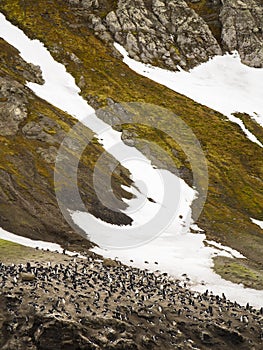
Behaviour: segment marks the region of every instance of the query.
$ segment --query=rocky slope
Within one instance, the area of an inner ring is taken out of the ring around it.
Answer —
[[[140,1],[132,0],[107,1],[103,0],[91,1],[68,0],[74,10],[84,16],[89,27],[93,29],[96,36],[108,43],[115,41],[125,47],[131,57],[142,62],[164,67],[175,71],[178,65],[186,70],[208,60],[212,56],[222,54],[221,52],[237,50],[245,64],[255,67],[263,67],[263,40],[262,31],[263,5],[261,0],[242,1],[238,0],[201,0],[197,1],[167,0]]]
[[[1,0],[0,8],[12,22],[19,26],[32,38],[39,38],[58,61],[63,63],[75,78],[85,99],[95,108],[117,101],[139,101],[163,106],[180,116],[194,131],[206,154],[210,176],[207,202],[198,223],[205,230],[208,237],[240,250],[248,259],[225,261],[217,269],[224,277],[240,281],[251,287],[262,288],[262,242],[262,231],[250,221],[250,217],[263,220],[263,150],[249,141],[237,126],[227,121],[223,115],[196,103],[132,72],[121,62],[121,58],[112,46],[113,40],[118,40],[125,46],[129,45],[130,54],[144,61],[175,69],[177,64],[190,68],[212,55],[236,46],[245,62],[247,56],[247,64],[258,65],[261,55],[244,44],[247,37],[240,29],[234,32],[240,16],[259,9],[260,2],[246,1],[246,7],[242,1],[186,1],[147,1],[124,1],[63,1]],[[72,259],[64,255],[45,253],[0,241],[0,348],[4,350],[89,349],[219,349],[262,349],[262,310],[256,310],[250,306],[242,307],[221,296],[193,293],[166,275],[130,268],[108,260],[101,261],[91,256],[87,259]],[[25,63],[14,48],[0,39],[0,185],[0,226],[21,235],[70,245],[70,249],[85,250],[91,243],[77,235],[64,220],[57,206],[53,182],[54,160],[59,146],[66,133],[76,121],[68,115],[35,96],[25,85],[26,80],[42,83],[41,71],[36,67]],[[112,212],[100,204],[91,185],[92,169],[103,150],[95,138],[81,158],[79,173],[79,185],[83,200],[91,212],[106,221],[127,225],[131,219],[119,212]],[[141,148],[140,137],[160,145],[175,163],[171,166],[160,159],[158,164],[179,172],[186,181],[191,182],[191,170],[180,147],[164,135],[135,124],[118,127],[126,143]],[[119,185],[130,185],[129,173],[119,166],[112,178],[114,192],[119,198],[129,196]],[[111,171],[112,158],[108,155],[102,167],[100,187],[104,186],[104,176]],[[262,133],[248,116],[239,115],[262,141]],[[251,45],[261,46],[260,32],[255,31]],[[228,5],[234,24],[224,19]],[[172,29],[167,22],[174,16],[179,20]],[[188,34],[198,47],[195,52],[189,44]],[[118,24],[127,26],[127,30],[115,30]],[[162,3],[166,3],[169,10],[162,13]],[[92,132],[83,127],[83,137]],[[229,43],[224,35],[228,31],[232,32],[226,38],[232,38]],[[253,28],[244,20],[248,32]],[[160,49],[155,56],[155,41]],[[69,151],[73,153],[75,145],[69,145]],[[70,197],[70,184],[66,184],[68,191]],[[137,45],[140,39],[144,45]]]
[[[207,292],[203,294],[195,293],[183,287],[181,282],[168,278],[167,274],[153,273],[123,266],[116,261],[100,260],[91,257],[87,259],[69,258],[64,255],[47,253],[32,260],[22,259],[11,265],[0,263],[0,284],[2,292],[0,296],[0,349],[5,350],[48,350],[113,349],[126,350],[159,349],[247,349],[262,349],[262,323],[262,310],[255,310],[249,304],[245,307],[229,302],[224,296],[215,296]]]

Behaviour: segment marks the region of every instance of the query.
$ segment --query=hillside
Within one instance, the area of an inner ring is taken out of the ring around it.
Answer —
[[[262,349],[263,238],[263,113],[260,91],[263,68],[263,0],[47,0],[1,0],[0,5],[0,319],[0,350],[53,350],[108,349],[131,350],[156,349]]]
[[[121,62],[120,56],[111,44],[105,45],[91,29],[88,14],[80,7],[70,7],[68,3],[57,1],[42,2],[2,1],[0,9],[14,23],[24,30],[27,35],[42,40],[56,59],[66,65],[67,69],[75,78],[81,90],[82,96],[95,108],[106,105],[110,99],[116,102],[128,101],[145,102],[165,107],[181,117],[192,129],[200,142],[207,158],[209,170],[209,190],[204,210],[198,222],[199,226],[206,231],[207,237],[221,242],[239,250],[249,259],[247,263],[257,270],[262,268],[262,230],[250,221],[250,217],[262,219],[263,194],[262,187],[262,149],[248,140],[237,125],[229,123],[223,115],[169,90],[166,88],[136,74]],[[2,227],[20,234],[26,234],[35,237],[40,237],[35,228],[38,224],[39,213],[24,230],[21,224],[29,214],[18,215],[20,208],[15,216],[10,221],[6,212],[14,212],[12,208],[13,202],[3,201]],[[160,139],[153,136],[150,129],[149,137],[160,144],[174,160],[181,173],[189,182],[189,170],[184,156],[178,146],[164,136]],[[51,220],[57,220],[58,214],[44,220],[45,234],[41,234],[42,239],[53,236],[54,228],[62,227]],[[103,18],[115,5],[107,1],[108,8],[101,4],[96,11]],[[33,199],[31,190],[30,213],[34,212],[32,205],[40,199]],[[115,220],[127,223],[127,218],[119,215]],[[41,205],[37,212],[48,211],[46,205]],[[138,129],[137,134],[147,135],[147,131]],[[24,171],[26,178],[31,182],[33,176],[28,177],[28,171]],[[49,113],[51,106],[40,107]],[[90,206],[95,213],[99,204]],[[50,164],[41,162],[41,166],[50,168]],[[26,144],[25,154],[32,145],[32,139],[30,145]],[[4,160],[2,168],[6,169],[8,163]],[[9,142],[10,151],[15,146]],[[20,147],[19,159],[23,158]],[[10,59],[6,59],[6,65],[10,64]],[[38,103],[46,104],[34,97]],[[63,115],[59,110],[55,114]],[[68,231],[59,229],[60,233]],[[34,107],[32,114],[38,108]],[[23,188],[20,192],[24,195]],[[16,184],[20,180],[15,179]],[[6,76],[7,67],[4,72]],[[50,185],[52,190],[52,180]]]
[[[0,72],[1,76],[1,150],[1,186],[0,223],[1,227],[6,228],[12,232],[28,237],[58,242],[63,245],[72,244],[91,246],[88,242],[75,233],[62,216],[58,207],[54,187],[54,167],[58,147],[68,131],[75,123],[74,119],[36,96],[25,85],[25,80],[43,83],[39,68],[28,64],[19,57],[18,51],[2,40],[0,42],[1,52],[0,56],[1,62]],[[130,224],[130,219],[123,214],[114,212],[103,207],[98,200],[94,190],[91,185],[92,170],[96,160],[104,151],[95,138],[84,153],[80,164],[79,183],[82,189],[84,202],[94,214],[106,221],[119,224]],[[113,176],[113,187],[119,197],[131,196],[121,188],[120,184],[130,185],[129,174],[123,167],[117,167],[116,172]],[[104,159],[99,170],[101,175],[101,184],[103,188],[103,177],[111,172],[111,164],[115,161],[108,155]],[[81,131],[80,138],[92,137],[92,132],[84,127]],[[74,145],[69,145],[68,150],[74,157]],[[76,209],[73,202],[71,209]],[[70,188],[67,189],[70,195]]]

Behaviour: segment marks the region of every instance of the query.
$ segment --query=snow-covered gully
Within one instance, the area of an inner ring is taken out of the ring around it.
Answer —
[[[168,179],[168,183],[176,188],[180,187],[181,197],[177,209],[183,217],[176,215],[174,219],[161,235],[147,243],[129,249],[129,239],[134,242],[134,237],[130,236],[129,229],[126,230],[127,249],[95,249],[95,251],[107,257],[116,257],[123,262],[139,267],[160,270],[178,278],[182,278],[182,274],[186,274],[190,279],[189,286],[195,290],[202,291],[208,289],[220,294],[224,293],[229,299],[234,300],[242,304],[249,303],[260,308],[263,296],[263,292],[243,287],[224,280],[212,271],[212,257],[218,255],[233,257],[243,257],[238,253],[230,248],[218,245],[214,242],[209,242],[210,246],[204,244],[206,238],[205,233],[200,230],[195,234],[191,234],[191,204],[196,194],[186,183],[174,175],[166,171],[158,170],[151,166],[151,162],[137,150],[124,144],[121,140],[120,134],[96,117],[93,110],[79,94],[79,90],[72,76],[66,72],[65,67],[54,60],[44,45],[37,40],[31,40],[19,29],[6,20],[4,16],[0,13],[0,35],[8,42],[19,50],[22,58],[26,61],[40,66],[46,83],[41,85],[31,83],[27,84],[37,95],[70,114],[81,121],[85,119],[85,124],[97,134],[105,149],[130,170],[135,184],[142,193],[135,191],[137,197],[142,197],[139,201],[142,206],[136,212],[136,199],[128,201],[129,207],[125,212],[134,219],[132,227],[139,226],[143,220],[149,220],[157,214],[163,195],[162,191],[164,179]],[[105,224],[105,232],[100,235],[94,234],[88,230],[88,224],[90,217],[88,213],[75,212],[72,217],[77,224],[89,233],[89,238],[99,244],[108,239],[109,246],[112,238],[109,233],[113,225]],[[24,241],[17,242],[17,238],[1,230],[1,237],[26,245],[31,242]],[[145,197],[152,197],[157,203],[147,201]],[[145,184],[149,182],[152,179],[145,194]],[[122,160],[125,153],[126,161]],[[119,147],[113,147],[116,143]],[[194,229],[198,229],[195,224]],[[145,261],[149,262],[146,266]]]

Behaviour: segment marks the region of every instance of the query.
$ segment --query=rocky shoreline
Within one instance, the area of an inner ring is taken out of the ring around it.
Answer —
[[[208,291],[202,294],[188,290],[181,281],[171,279],[166,273],[156,272],[152,273],[123,265],[116,261],[107,259],[103,260],[92,254],[86,258],[70,257],[66,255],[47,252],[39,260],[33,259],[24,260],[23,263],[9,264],[0,263],[0,283],[1,287],[0,302],[2,312],[0,318],[0,346],[1,350],[24,349],[40,350],[55,349],[199,349],[228,349],[236,347],[240,349],[261,349],[263,341],[263,309],[257,310],[249,305],[243,307],[226,299],[224,295],[220,296],[213,295]]]

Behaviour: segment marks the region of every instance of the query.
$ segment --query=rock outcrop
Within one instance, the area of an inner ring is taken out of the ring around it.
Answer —
[[[223,6],[220,15],[220,19],[222,23],[222,46],[229,52],[236,50],[239,52],[242,62],[250,66],[259,68],[263,68],[263,3],[259,0],[247,0],[243,1],[239,0],[222,0]]]
[[[229,51],[238,50],[243,63],[255,67],[263,67],[263,43],[262,28],[263,8],[261,0],[250,0],[246,1],[236,0],[190,0],[186,1],[178,0],[159,0],[145,1],[135,0],[119,0],[115,2],[105,2],[105,0],[88,1],[68,0],[78,13],[85,17],[89,27],[93,29],[96,35],[108,43],[118,42],[126,49],[131,57],[142,62],[160,66],[172,70],[177,70],[178,66],[188,70],[214,56]]]
[[[166,0],[162,1],[158,0],[148,1],[124,0],[120,0],[117,4],[116,10],[110,11],[103,19],[93,10],[102,5],[102,1],[96,1],[96,7],[91,0],[90,2],[79,2],[89,14],[86,15],[90,25],[98,36],[105,40],[116,41],[125,47],[131,57],[142,62],[161,66],[169,69],[176,70],[178,65],[186,69],[193,67],[215,55],[221,54],[221,49],[205,21],[187,6],[186,2],[179,0],[170,1]],[[76,5],[77,1],[68,1]]]
[[[158,63],[170,69],[176,69],[178,65],[184,68],[192,67],[201,62],[206,61],[210,57],[221,53],[221,49],[210,31],[207,25],[195,12],[188,7],[184,1],[166,1],[155,0],[149,5],[145,2],[130,0],[132,1],[119,1],[117,10],[106,15],[106,24],[114,38],[127,49],[131,57],[146,63]]]
[[[27,118],[27,109],[26,107],[27,99],[22,91],[23,87],[20,83],[5,79],[0,77],[0,131],[0,136],[12,136],[16,135],[19,129],[19,125]]]

